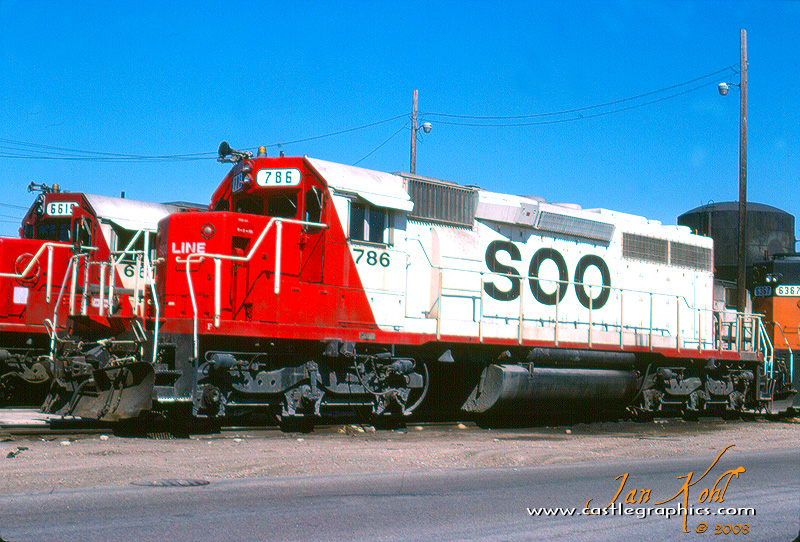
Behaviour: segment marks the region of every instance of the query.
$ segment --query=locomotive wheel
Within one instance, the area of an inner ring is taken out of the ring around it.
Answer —
[[[699,421],[700,413],[703,408],[702,397],[697,391],[690,393],[685,403],[681,412],[683,418],[687,421]]]
[[[282,432],[291,433],[295,432],[304,433],[308,433],[313,432],[315,421],[313,417],[307,416],[283,416],[281,413],[283,407],[277,407],[274,411],[274,416],[277,422],[278,426]]]
[[[14,389],[13,385],[11,381],[15,375],[12,373],[7,373],[0,376],[0,407],[4,407],[8,405],[11,401],[13,397],[14,393]]]
[[[0,376],[0,408],[13,405],[18,406],[26,405],[39,407],[45,399],[50,386],[50,382],[49,378],[30,380],[23,377],[14,371]]]
[[[408,376],[406,376],[406,386],[387,386],[379,390],[374,389],[370,384],[370,379],[374,374],[362,374],[357,366],[355,369],[357,376],[366,390],[373,395],[374,403],[372,416],[373,420],[380,418],[408,418],[422,404],[427,395],[430,385],[430,379],[427,367],[423,362],[415,361],[414,374],[422,378],[422,385],[414,388],[408,388]],[[396,379],[402,375],[394,375]]]
[[[291,418],[283,421],[279,424],[281,431],[289,433],[297,432],[302,433],[309,433],[313,432],[314,426],[314,421],[309,418]]]

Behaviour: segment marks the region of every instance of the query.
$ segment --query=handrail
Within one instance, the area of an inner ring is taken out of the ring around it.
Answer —
[[[157,358],[160,328],[160,311],[154,277],[154,269],[149,256],[149,236],[144,235],[144,247],[141,251],[132,248],[139,236],[149,230],[139,230],[133,237],[122,251],[110,251],[109,262],[99,262],[100,270],[99,298],[100,302],[99,312],[100,316],[104,316],[105,296],[105,275],[107,267],[109,274],[109,289],[108,293],[109,315],[112,315],[114,293],[115,271],[117,266],[122,262],[125,256],[133,256],[135,261],[133,298],[134,302],[132,309],[134,315],[144,318],[146,309],[145,292],[149,287],[155,311],[153,349],[153,364]],[[140,283],[143,266],[144,284]]]
[[[46,249],[48,250],[48,255],[46,287],[46,303],[50,302],[52,286],[51,278],[53,262],[52,253],[54,247],[58,247],[73,248],[72,244],[56,242],[45,242],[40,247],[23,270],[19,273],[0,273],[0,278],[24,279],[30,274],[33,269],[34,264],[36,264],[41,256],[42,252]]]
[[[676,304],[675,315],[675,344],[678,351],[687,346],[687,342],[699,349],[714,347],[714,342],[722,349],[721,335],[717,341],[713,335],[704,337],[701,315],[711,313],[721,322],[718,311],[712,308],[698,307],[692,305],[685,296],[666,293],[638,290],[567,280],[549,279],[528,275],[480,271],[471,271],[481,276],[481,292],[461,288],[446,288],[443,278],[449,268],[431,265],[431,269],[439,271],[439,293],[433,305],[441,307],[443,298],[454,297],[452,292],[456,292],[455,297],[467,297],[465,293],[471,291],[475,294],[472,298],[481,300],[478,322],[479,330],[479,340],[483,340],[485,319],[493,317],[484,313],[483,290],[489,276],[496,276],[523,281],[532,279],[556,285],[557,298],[554,304],[555,316],[553,323],[555,345],[559,342],[558,329],[562,319],[559,310],[563,288],[580,287],[585,289],[589,298],[588,321],[574,321],[576,325],[588,325],[587,343],[591,346],[593,339],[594,320],[593,293],[598,289],[619,293],[620,319],[619,324],[620,346],[624,348],[623,333],[631,326],[626,326],[624,320],[624,300],[628,294],[647,296],[649,300],[649,319],[646,330],[649,347],[652,351],[654,343],[653,338],[657,332],[662,337],[666,331],[669,335],[669,328],[654,327],[657,299],[674,300]],[[754,322],[762,320],[759,315],[730,312],[731,318],[735,317],[739,331],[736,339],[737,349],[755,352],[758,348],[755,335],[748,340],[745,336],[744,329],[751,329]],[[680,325],[682,318],[681,312],[688,308],[693,314],[691,321],[694,332],[692,337],[683,337]],[[522,341],[523,334],[520,327],[528,320],[523,313],[523,304],[520,299],[520,311],[517,317],[518,323],[517,340]],[[437,317],[437,336],[441,336],[441,323]],[[614,324],[602,323],[605,328],[618,326]],[[716,332],[721,334],[721,325]],[[524,295],[520,291],[520,298]]]
[[[23,278],[30,272],[35,262],[46,248],[48,249],[48,267],[47,300],[49,304],[51,291],[52,253],[53,247],[63,247],[79,250],[70,257],[55,306],[52,321],[46,319],[46,325],[52,326],[51,341],[51,356],[55,356],[55,334],[58,328],[58,313],[69,280],[70,283],[68,315],[75,315],[75,303],[79,265],[79,259],[88,258],[84,266],[80,313],[84,315],[88,314],[88,299],[90,288],[90,266],[99,264],[99,302],[98,315],[105,316],[105,308],[106,268],[109,275],[108,293],[109,317],[113,311],[113,301],[115,289],[116,268],[126,255],[133,255],[136,261],[135,280],[133,293],[134,303],[132,310],[135,317],[144,317],[145,306],[141,289],[146,289],[149,285],[154,302],[156,318],[154,335],[153,356],[154,363],[157,355],[159,328],[158,318],[160,314],[153,277],[154,273],[148,254],[149,237],[145,237],[144,250],[132,250],[133,245],[144,230],[138,230],[123,251],[110,251],[109,261],[93,262],[88,260],[89,253],[100,250],[96,246],[81,246],[76,248],[73,244],[50,242],[43,244],[21,274],[0,274],[0,277]],[[140,269],[144,265],[145,285],[140,282]]]
[[[57,336],[58,324],[58,308],[60,307],[66,286],[67,281],[70,276],[73,266],[78,267],[74,264],[82,257],[86,257],[88,254],[78,254],[71,256],[66,270],[55,306],[52,322],[53,332],[51,336],[51,360],[54,361],[56,357],[55,347],[56,348],[55,342]]]
[[[215,259],[215,274],[214,285],[215,289],[214,316],[214,328],[219,328],[221,316],[221,289],[220,280],[222,260],[237,262],[250,262],[274,223],[276,227],[276,246],[275,250],[274,291],[277,296],[280,291],[280,267],[282,236],[281,237],[283,223],[322,228],[328,228],[328,224],[286,218],[272,217],[262,231],[246,256],[236,256],[224,254],[204,253],[191,253],[184,259],[176,257],[176,263],[186,263],[185,271],[193,310],[193,328],[194,358],[198,358],[198,308],[191,275],[191,262],[201,262],[207,258]]]

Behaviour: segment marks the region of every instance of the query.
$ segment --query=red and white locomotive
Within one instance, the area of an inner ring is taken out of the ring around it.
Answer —
[[[54,381],[63,383],[65,395],[75,391],[69,381],[86,380],[93,372],[93,365],[80,362],[78,344],[85,348],[90,342],[123,332],[133,319],[145,317],[144,291],[151,286],[152,271],[148,270],[148,256],[159,220],[191,204],[161,204],[83,193],[62,191],[57,185],[51,187],[31,183],[28,191],[41,191],[23,219],[19,238],[0,238],[0,404],[41,404]],[[52,351],[57,348],[72,355],[68,374],[51,365]]]
[[[455,406],[477,414],[526,404],[568,408],[589,403],[626,406],[645,414],[672,408],[691,414],[712,410],[772,409],[776,381],[770,342],[758,315],[727,313],[715,307],[712,241],[686,229],[603,209],[586,210],[407,174],[388,174],[305,157],[270,157],[235,151],[223,142],[219,159],[236,164],[213,195],[209,212],[170,214],[159,223],[156,245],[156,283],[145,328],[147,345],[133,362],[111,355],[95,355],[98,366],[138,367],[84,387],[82,413],[115,420],[156,406],[200,417],[222,417],[267,410],[282,420],[310,419],[343,410],[364,409],[376,415],[409,415],[422,406],[433,410]],[[124,392],[130,386],[137,388],[133,398]],[[59,362],[69,367],[69,355]]]

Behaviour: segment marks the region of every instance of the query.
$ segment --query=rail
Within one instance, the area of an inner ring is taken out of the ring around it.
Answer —
[[[191,262],[199,263],[208,258],[214,260],[214,327],[219,328],[221,321],[221,265],[223,260],[235,262],[249,262],[253,257],[261,245],[270,229],[275,225],[276,235],[274,281],[274,293],[278,296],[280,292],[282,231],[284,223],[325,229],[329,225],[321,223],[286,218],[272,217],[257,238],[247,255],[243,256],[236,256],[225,254],[201,253],[190,253],[185,259],[175,258],[178,264],[185,263],[187,281],[193,312],[193,348],[195,360],[199,354],[198,324],[199,318],[196,296],[193,285],[191,270]]]

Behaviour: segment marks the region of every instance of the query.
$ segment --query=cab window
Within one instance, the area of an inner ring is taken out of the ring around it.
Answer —
[[[385,237],[387,214],[383,209],[372,207],[369,210],[368,218],[369,230],[369,242],[382,243],[386,242]]]
[[[735,310],[738,305],[738,288],[726,287],[725,290],[725,308]]]
[[[281,194],[270,197],[267,202],[267,212],[268,216],[280,218],[297,218],[297,204],[298,198],[296,193],[290,194]]]
[[[264,215],[264,204],[262,198],[248,197],[244,197],[236,201],[236,206],[235,210],[237,213],[259,215]]]
[[[41,240],[64,242],[70,242],[70,225],[69,221],[60,221],[58,222],[44,222],[37,225],[37,238]]]
[[[154,247],[154,233],[143,231],[141,232],[119,228],[113,228],[116,235],[116,246],[114,250],[121,251],[128,247],[128,246],[136,235],[136,240],[130,248],[133,251],[140,251],[144,250],[145,242],[145,236],[149,236],[149,246]]]

